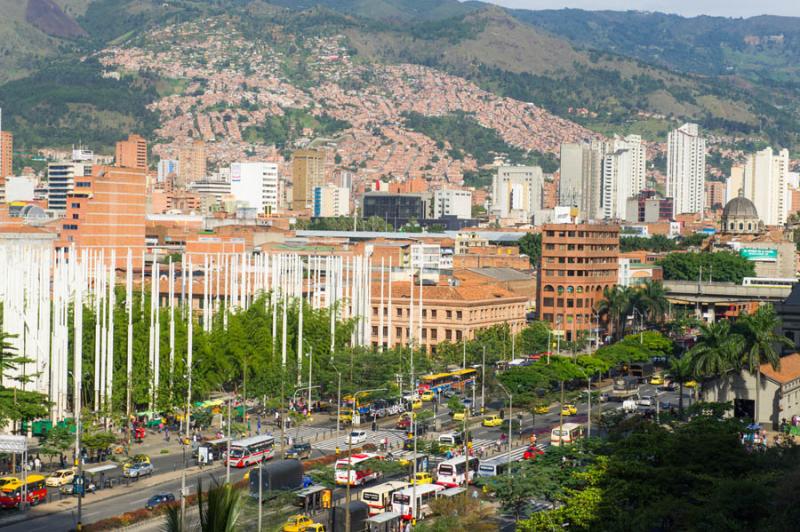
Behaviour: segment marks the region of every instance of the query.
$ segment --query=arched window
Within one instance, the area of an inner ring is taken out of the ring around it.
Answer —
[[[558,286],[557,291],[558,295],[562,295],[564,292],[564,287],[562,286]]]
[[[568,286],[567,289],[567,293],[569,294],[573,294],[574,292],[574,287],[572,286]]]
[[[739,225],[739,230],[743,230],[744,228],[744,224],[740,222]]]
[[[748,231],[752,231],[752,223],[748,223]]]
[[[544,292],[554,292],[554,289],[552,285],[545,285],[544,290]]]
[[[577,293],[583,293],[584,290],[582,286],[578,286],[576,289]]]

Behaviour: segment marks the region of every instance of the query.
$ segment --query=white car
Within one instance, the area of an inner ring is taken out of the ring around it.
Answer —
[[[349,444],[354,445],[366,442],[367,440],[367,432],[362,430],[353,430],[349,435]]]
[[[75,469],[64,469],[53,472],[45,481],[46,486],[51,487],[58,487],[73,483],[75,473]]]
[[[623,402],[622,406],[622,410],[627,413],[635,412],[637,409],[637,404],[635,400],[631,399],[627,399]]]
[[[638,399],[638,404],[639,406],[650,407],[655,406],[655,403],[653,398],[654,397],[645,395],[646,396],[641,396],[639,400]]]

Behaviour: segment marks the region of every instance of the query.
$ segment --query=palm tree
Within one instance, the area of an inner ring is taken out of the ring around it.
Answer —
[[[731,323],[727,320],[722,320],[714,323],[701,325],[697,343],[687,353],[694,375],[698,377],[708,377],[719,376],[737,367],[742,350],[744,340],[741,335],[732,332]]]
[[[0,322],[0,388],[3,388],[3,379],[9,377],[6,373],[17,368],[20,360],[16,352],[16,348],[11,344],[10,339],[14,338],[18,335],[11,335],[2,330]]]
[[[236,524],[240,514],[242,503],[240,490],[233,489],[230,484],[216,485],[208,490],[204,497],[202,483],[198,481],[197,497],[199,512],[199,532],[233,532],[236,528]],[[171,505],[166,511],[166,521],[163,528],[163,532],[185,532],[189,527],[189,523],[184,523],[181,517],[179,505]]]
[[[679,416],[683,419],[683,398],[684,384],[694,378],[694,372],[690,361],[688,357],[683,357],[681,358],[674,358],[670,361],[670,365],[667,372],[667,375],[670,380],[679,384]]]
[[[647,318],[652,322],[662,322],[669,308],[669,304],[666,297],[666,293],[661,282],[646,281],[640,288],[637,295],[640,305],[640,309]]]
[[[598,304],[597,310],[598,314],[605,315],[610,323],[613,327],[613,335],[616,339],[622,336],[624,326],[624,322],[623,318],[627,316],[630,304],[630,298],[631,292],[618,286],[616,287],[606,287],[603,292],[603,298]]]
[[[792,347],[795,346],[789,339],[776,333],[781,323],[772,305],[766,305],[758,308],[756,312],[751,315],[745,315],[737,321],[736,327],[744,339],[744,347],[737,365],[740,368],[747,367],[751,373],[756,373],[756,385],[754,422],[758,422],[759,405],[761,382],[761,363],[769,363],[775,371],[780,369],[780,353],[774,349],[776,345]]]

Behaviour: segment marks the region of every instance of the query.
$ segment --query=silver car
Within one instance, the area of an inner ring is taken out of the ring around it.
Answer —
[[[153,466],[148,463],[138,463],[133,465],[124,472],[124,476],[131,478],[139,478],[144,476],[153,475]]]

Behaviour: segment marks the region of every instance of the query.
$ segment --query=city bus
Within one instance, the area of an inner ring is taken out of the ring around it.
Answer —
[[[453,378],[452,385],[453,388],[463,391],[468,386],[474,386],[476,382],[478,371],[474,368],[466,368],[452,372],[451,374]]]
[[[564,423],[560,428],[558,427],[553,428],[551,432],[550,445],[555,446],[570,445],[576,442],[579,438],[583,437],[583,429],[582,425],[575,423]]]
[[[239,468],[243,468],[262,461],[271,459],[274,455],[274,437],[267,435],[258,435],[233,441],[230,443],[230,456],[228,456],[228,463],[232,466]]]
[[[402,520],[407,521],[418,520],[423,519],[432,513],[430,506],[430,502],[436,498],[445,488],[443,486],[435,484],[425,484],[427,485],[411,486],[396,492],[392,496],[392,511],[400,515]]]
[[[224,457],[224,456],[227,451],[227,443],[230,438],[225,437],[217,439],[211,440],[200,443],[197,448],[197,457],[198,463],[211,463]]]
[[[480,460],[478,471],[478,477],[486,477],[499,476],[505,474],[514,462],[519,460],[519,455],[514,455],[510,453],[506,453],[506,454],[483,460]]]
[[[345,485],[356,486],[363,485],[380,477],[380,472],[372,469],[372,462],[381,458],[378,454],[372,453],[359,453],[353,455],[348,459],[347,457],[337,460],[335,464],[335,480],[337,485]],[[348,468],[349,470],[349,479],[348,476]]]
[[[396,492],[401,490],[411,485],[407,482],[401,481],[390,481],[371,488],[365,488],[361,493],[360,500],[365,503],[370,507],[369,511],[370,517],[387,511],[391,511],[392,505],[392,495]]]
[[[0,490],[0,507],[5,508],[15,508],[19,506],[22,499],[22,495],[23,487],[26,487],[26,500],[28,505],[35,505],[47,498],[47,490],[45,482],[45,477],[41,475],[33,474],[27,476],[27,485],[23,486],[23,481],[13,482],[6,483]]]
[[[452,373],[446,372],[444,373],[440,373],[424,375],[420,378],[420,384],[418,390],[419,393],[430,390],[435,393],[441,393],[449,389],[452,385],[453,381],[453,377]]]
[[[437,477],[436,484],[448,487],[456,487],[462,485],[466,482],[472,482],[476,477],[479,467],[479,460],[475,457],[470,457],[468,461],[464,456],[460,456],[441,462],[437,468]]]

